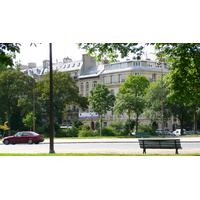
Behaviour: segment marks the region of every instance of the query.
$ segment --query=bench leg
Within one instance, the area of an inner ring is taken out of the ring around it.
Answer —
[[[143,154],[146,154],[146,150],[147,149],[143,148]]]
[[[176,154],[178,154],[178,149],[176,149]]]

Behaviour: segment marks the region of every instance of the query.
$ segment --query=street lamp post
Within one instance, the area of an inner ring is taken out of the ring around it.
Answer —
[[[163,95],[163,91],[164,93],[163,88],[163,75],[162,62],[161,64],[161,72],[162,70],[161,79],[161,96],[162,94],[161,99],[162,103],[161,106],[161,112],[162,114],[161,113],[162,117],[162,136],[164,139],[164,108]]]
[[[49,50],[50,66],[50,149],[49,153],[55,153],[54,148],[54,121],[53,106],[53,77],[52,62],[52,43],[50,43],[49,46]]]
[[[162,136],[164,139],[164,107],[163,92],[164,92],[163,89],[163,71],[162,64],[160,61],[156,64],[161,67],[161,114],[162,128]]]

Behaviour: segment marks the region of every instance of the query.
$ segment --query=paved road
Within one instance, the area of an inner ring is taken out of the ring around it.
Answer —
[[[123,139],[115,138],[109,138],[107,139],[104,138],[100,139],[54,139],[54,148],[56,153],[109,153],[116,154],[114,153],[123,154],[141,154],[143,150],[139,148],[138,139],[132,138],[121,138]],[[38,145],[33,144],[33,145],[24,144],[8,145],[0,145],[0,152],[3,153],[49,153],[49,142],[48,138],[45,142]],[[181,138],[182,147],[179,151],[180,154],[189,153],[200,153],[200,137],[192,137],[188,138]],[[168,149],[164,150],[158,149],[148,149],[146,154],[156,154],[165,153],[174,154],[175,150]]]

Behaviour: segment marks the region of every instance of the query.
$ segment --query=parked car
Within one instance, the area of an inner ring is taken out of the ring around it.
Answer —
[[[176,136],[180,136],[181,134],[181,129],[175,129],[177,130],[173,131],[173,134]],[[184,128],[183,130],[183,134],[186,134],[186,130]]]
[[[36,143],[34,144],[39,144],[39,143],[44,141],[44,136],[35,132],[31,131],[20,131],[22,132],[17,132],[16,134],[12,136],[4,137],[2,140],[3,143],[7,145],[9,144],[26,143],[31,144]]]
[[[172,135],[172,133],[173,132],[169,131],[169,129],[164,129],[164,134],[167,135]],[[162,129],[157,129],[156,132],[157,135],[162,135]]]

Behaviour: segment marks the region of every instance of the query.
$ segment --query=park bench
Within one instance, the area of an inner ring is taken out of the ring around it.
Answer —
[[[181,146],[180,139],[139,139],[139,142],[140,148],[143,148],[143,154],[146,154],[146,149],[176,149],[175,153],[178,154],[178,149],[179,149],[183,148]]]
[[[150,133],[148,132],[136,132],[135,136],[138,137],[146,137],[150,136]]]

